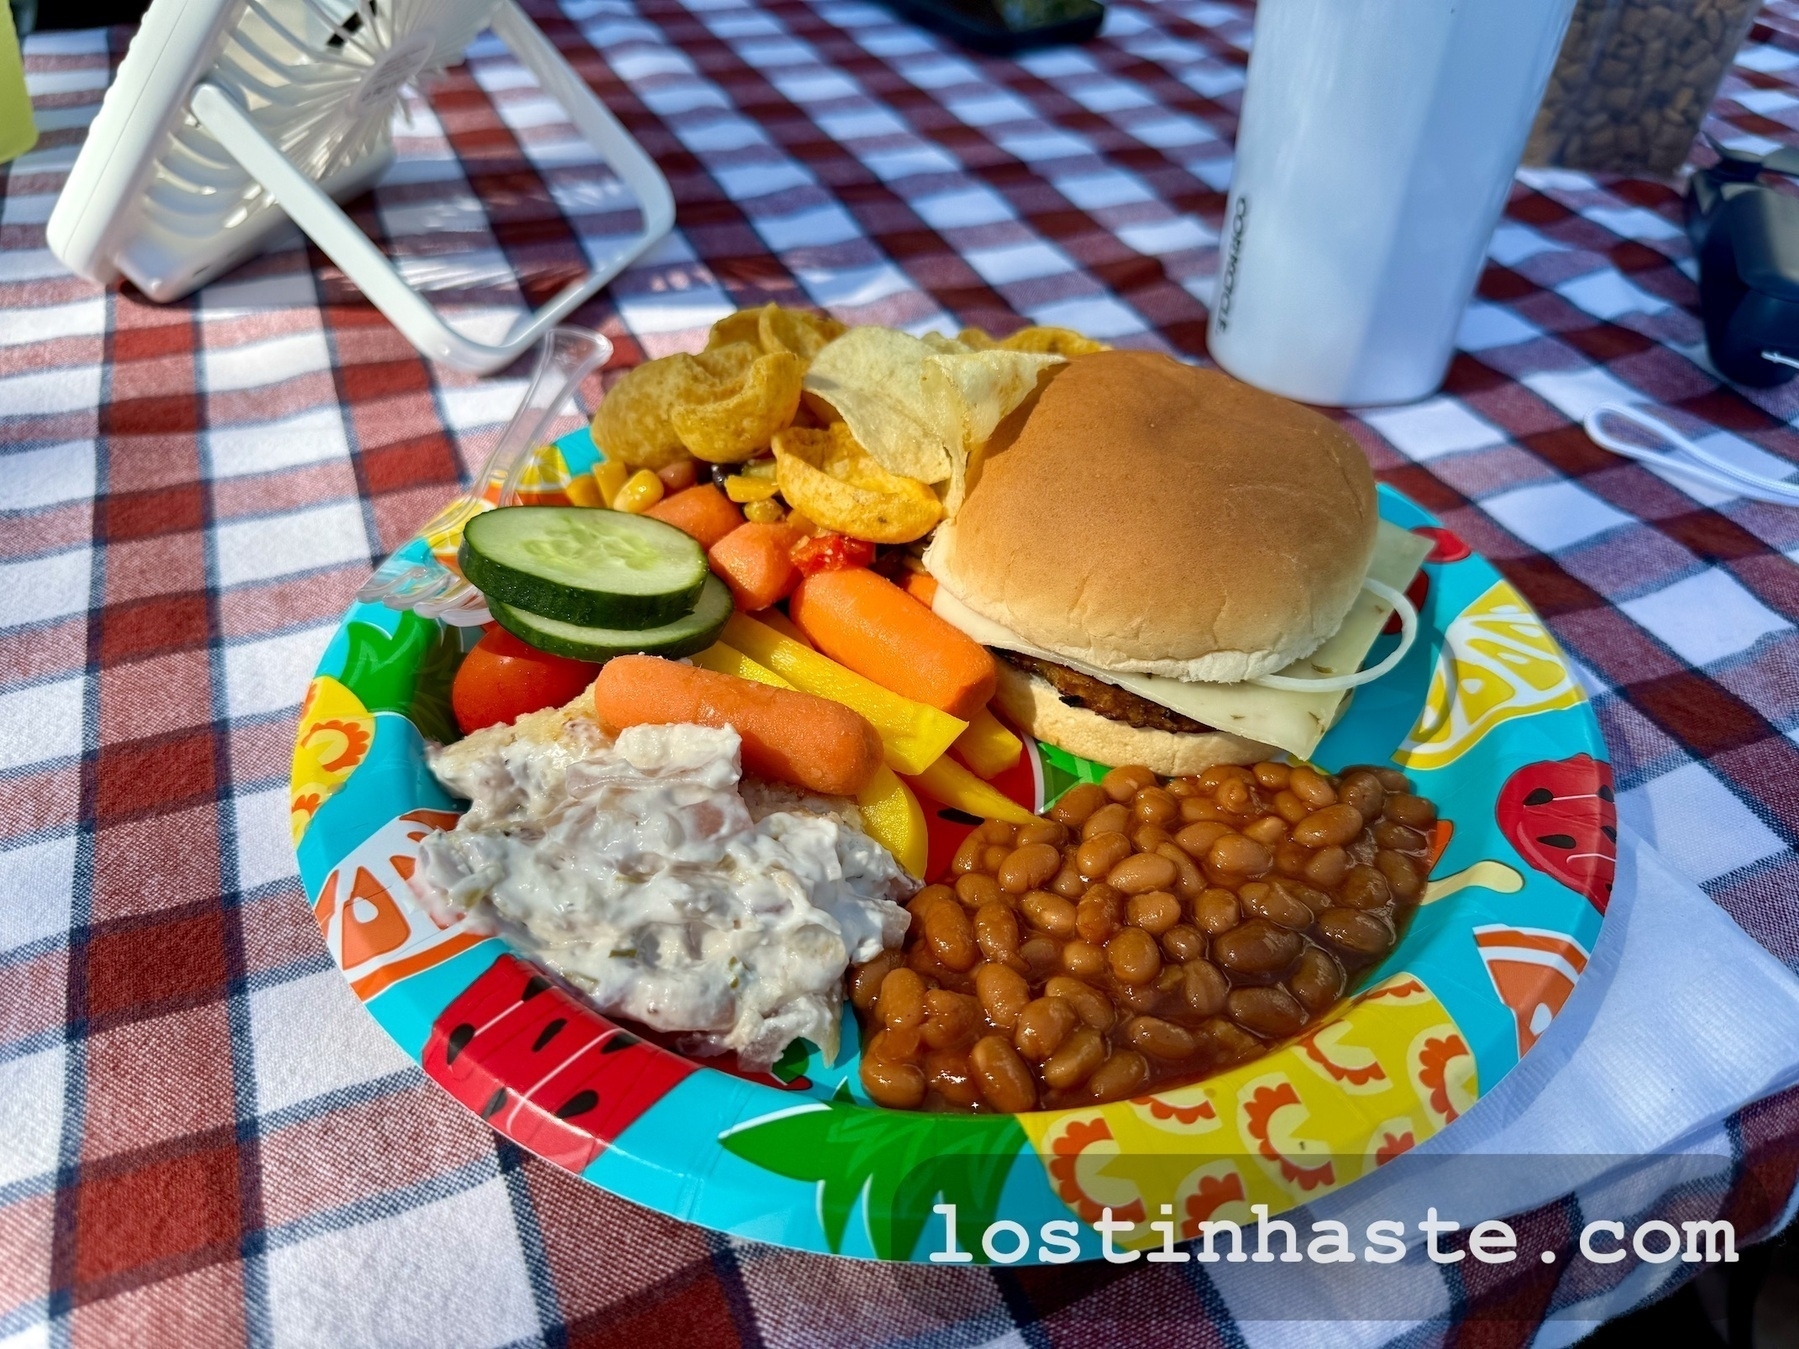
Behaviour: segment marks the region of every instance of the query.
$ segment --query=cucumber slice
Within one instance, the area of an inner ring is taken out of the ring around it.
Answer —
[[[549,618],[489,599],[489,609],[498,624],[526,643],[548,653],[591,662],[602,662],[622,654],[643,653],[676,658],[700,652],[715,643],[733,609],[732,595],[724,583],[709,575],[704,581],[699,600],[693,611],[673,622],[648,629],[626,629],[577,625]]]
[[[704,552],[693,538],[660,520],[588,506],[510,506],[478,514],[466,524],[458,558],[465,577],[492,601],[545,618],[585,627],[649,629],[678,620],[694,608],[709,572]]]

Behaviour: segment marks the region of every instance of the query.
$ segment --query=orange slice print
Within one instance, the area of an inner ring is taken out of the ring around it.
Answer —
[[[1052,1155],[1047,1169],[1058,1196],[1089,1225],[1101,1219],[1103,1209],[1111,1207],[1114,1218],[1137,1223],[1144,1221],[1145,1211],[1141,1198],[1133,1198],[1121,1205],[1092,1195],[1087,1182],[1098,1176],[1104,1165],[1103,1158],[1095,1154],[1102,1152],[1107,1156],[1116,1156],[1117,1148],[1110,1126],[1102,1116],[1088,1120],[1072,1119],[1052,1145]],[[1101,1144],[1113,1144],[1101,1150]]]
[[[1291,1082],[1281,1078],[1255,1087],[1241,1104],[1244,1135],[1255,1142],[1261,1159],[1275,1166],[1284,1180],[1304,1191],[1335,1185],[1335,1172],[1330,1161],[1310,1165],[1294,1160],[1290,1154],[1303,1154],[1305,1145],[1290,1130],[1310,1117]]]
[[[1563,933],[1494,925],[1474,928],[1474,940],[1498,996],[1515,1017],[1519,1056],[1527,1052],[1563,1007],[1588,963],[1589,952]]]
[[[1186,1196],[1179,1234],[1185,1239],[1199,1237],[1201,1223],[1212,1220],[1217,1212],[1229,1204],[1247,1205],[1247,1196],[1242,1178],[1233,1168],[1224,1174],[1200,1174],[1194,1191]]]
[[[1453,1072],[1459,1061],[1471,1062],[1471,1054],[1463,1038],[1451,1028],[1445,1027],[1436,1032],[1427,1032],[1414,1043],[1411,1055],[1415,1082],[1429,1109],[1445,1125],[1455,1120],[1468,1103],[1469,1094]]]

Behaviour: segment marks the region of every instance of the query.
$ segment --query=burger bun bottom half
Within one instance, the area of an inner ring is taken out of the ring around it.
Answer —
[[[1052,744],[1084,759],[1111,766],[1139,764],[1164,777],[1192,776],[1215,764],[1253,764],[1279,755],[1274,747],[1220,731],[1180,732],[1136,727],[1086,709],[1065,704],[1051,684],[1001,660],[995,701],[1011,724],[1040,741]]]

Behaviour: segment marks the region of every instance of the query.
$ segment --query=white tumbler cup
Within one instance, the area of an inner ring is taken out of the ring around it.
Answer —
[[[1332,405],[1395,403],[1420,399],[1442,383],[1457,330],[1560,46],[1574,0],[1262,0],[1258,6],[1209,332],[1209,353],[1225,370],[1250,383],[1297,400]]]

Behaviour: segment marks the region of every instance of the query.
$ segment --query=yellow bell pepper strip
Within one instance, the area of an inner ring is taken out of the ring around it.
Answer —
[[[794,685],[725,643],[716,644],[689,658],[693,664],[717,672],[775,687],[792,689]]]
[[[926,767],[922,772],[906,779],[915,789],[936,802],[984,819],[999,819],[1018,824],[1032,823],[1036,817],[1028,810],[1010,799],[946,755]]]
[[[908,873],[922,879],[927,865],[928,841],[926,818],[917,798],[905,782],[886,765],[882,765],[856,798],[866,833],[887,849]]]
[[[895,694],[810,648],[739,612],[732,615],[721,635],[730,646],[789,681],[795,688],[848,705],[871,723],[882,738],[887,764],[901,775],[917,775],[941,757],[966,728],[967,723],[944,712]]]
[[[999,722],[990,709],[983,707],[970,721],[967,729],[957,740],[953,748],[957,755],[978,777],[989,780],[1015,765],[1024,751],[1021,739]]]
[[[777,608],[771,607],[760,612],[756,620],[773,629],[782,635],[811,649],[817,649],[812,642],[787,615]]]

